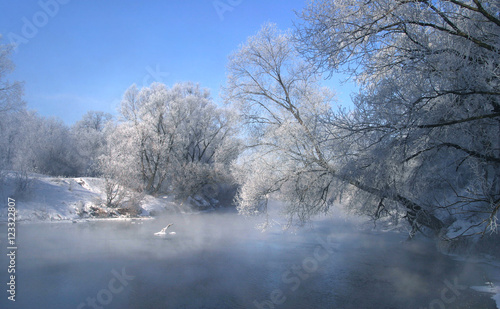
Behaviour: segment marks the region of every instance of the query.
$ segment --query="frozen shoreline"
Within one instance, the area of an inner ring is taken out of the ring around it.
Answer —
[[[471,286],[471,288],[479,292],[489,293],[493,294],[491,298],[495,300],[497,308],[500,309],[500,261],[493,261],[483,260],[478,262],[484,270],[490,277],[488,282],[485,282],[485,285],[479,286]]]
[[[500,261],[496,260],[492,257],[476,258],[466,258],[466,257],[454,254],[447,254],[455,260],[460,262],[464,262],[473,263],[481,267],[487,275],[487,281],[483,284],[485,285],[468,286],[472,289],[478,292],[492,294],[491,298],[495,301],[498,309],[500,309]]]

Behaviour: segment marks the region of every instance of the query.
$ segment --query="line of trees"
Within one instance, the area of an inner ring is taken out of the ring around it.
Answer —
[[[5,76],[14,68],[9,59],[10,47],[2,44],[0,51],[0,180],[9,171],[15,172],[23,190],[27,190],[28,172],[55,176],[76,177],[87,176],[105,178],[105,205],[112,207],[135,207],[144,194],[172,194],[182,201],[192,197],[191,202],[214,206],[221,200],[228,202],[226,195],[234,195],[236,190],[230,166],[240,153],[241,143],[238,137],[236,113],[215,104],[208,90],[192,83],[176,84],[170,88],[160,83],[139,89],[133,84],[124,94],[117,119],[110,114],[91,110],[72,126],[68,126],[58,119],[43,117],[32,111],[28,111],[22,99],[22,83],[9,83]]]
[[[101,177],[105,178],[106,204],[113,207],[126,203],[135,202],[144,194],[174,194],[180,199],[198,196],[213,205],[226,194],[234,194],[235,189],[230,167],[239,154],[241,141],[237,138],[237,115],[228,109],[215,105],[208,91],[193,83],[177,84],[170,88],[160,83],[139,89],[133,84],[124,94],[117,120],[111,114],[91,110],[72,126],[65,125],[61,120],[43,117],[32,111],[27,110],[22,98],[22,83],[8,81],[7,74],[14,69],[9,57],[13,47],[0,44],[0,163],[1,179],[9,171],[15,171],[26,182],[28,173],[37,173],[56,176],[84,176]]]

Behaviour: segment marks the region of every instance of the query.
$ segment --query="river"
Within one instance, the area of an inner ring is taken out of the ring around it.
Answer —
[[[0,308],[274,308],[496,308],[490,294],[479,293],[468,287],[483,284],[489,277],[477,264],[458,261],[437,252],[430,241],[422,240],[405,242],[406,234],[360,230],[356,224],[341,219],[323,218],[301,229],[282,231],[278,225],[265,232],[255,229],[258,219],[247,219],[234,213],[212,213],[166,215],[153,220],[99,221],[72,223],[18,223],[16,234],[17,247],[15,259],[15,302],[10,301],[5,288],[8,284],[7,228],[5,224],[0,225],[0,237],[1,241],[0,274],[4,288],[0,302]],[[175,223],[169,230],[177,234],[160,237],[152,235],[169,223]]]

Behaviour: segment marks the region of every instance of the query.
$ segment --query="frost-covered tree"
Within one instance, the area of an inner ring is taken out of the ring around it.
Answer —
[[[105,128],[107,123],[113,118],[111,114],[100,111],[88,111],[82,118],[81,120],[74,124],[74,129],[78,131],[88,131],[103,132]]]
[[[31,111],[20,111],[15,113],[10,113],[5,122],[9,129],[1,133],[8,142],[3,150],[4,156],[4,163],[7,169],[26,172],[33,172],[59,176],[77,176],[82,169],[81,160],[77,153],[74,140],[68,127],[58,119],[48,118],[42,117]]]
[[[162,192],[175,193],[180,199],[195,194],[200,194],[208,187],[230,179],[229,166],[238,154],[238,143],[236,139],[235,117],[228,111],[216,106],[210,97],[209,92],[192,83],[177,84],[170,88],[160,83],[155,83],[139,90],[134,84],[125,92],[120,111],[122,119],[110,136],[110,149],[119,156],[128,158],[116,164],[127,164],[126,168],[122,167],[117,169],[125,172],[128,177],[139,178],[142,187],[146,192],[154,194]],[[115,160],[110,160],[109,164],[113,165]]]
[[[319,76],[310,65],[300,59],[292,44],[290,32],[281,32],[272,24],[266,24],[257,35],[250,38],[230,59],[228,67],[228,80],[224,92],[225,101],[235,105],[248,129],[247,150],[236,172],[242,185],[239,196],[238,210],[242,213],[249,214],[265,210],[269,193],[280,192],[289,205],[288,210],[292,221],[295,215],[302,221],[307,220],[310,216],[328,210],[328,190],[322,194],[314,184],[332,181],[333,170],[329,163],[331,154],[324,143],[326,131],[321,119],[329,113],[333,97],[332,92],[318,86]]]
[[[479,0],[469,1],[370,1],[342,0],[313,2],[301,15],[305,24],[299,25],[296,35],[302,52],[316,67],[331,72],[337,70],[350,72],[361,86],[361,91],[355,98],[356,110],[336,117],[329,123],[340,132],[336,139],[341,141],[347,138],[356,141],[348,146],[350,157],[345,167],[367,177],[392,192],[401,192],[419,203],[422,207],[452,221],[458,218],[465,219],[469,226],[459,234],[466,235],[495,229],[500,207],[500,93],[499,73],[500,63],[500,6],[498,1]],[[375,215],[380,216],[380,210],[389,205],[381,201]],[[410,219],[422,214],[418,211],[405,214]]]
[[[25,103],[22,100],[23,87],[21,82],[11,82],[5,78],[14,69],[14,65],[10,59],[10,55],[14,47],[15,46],[9,45],[0,45],[0,114],[2,114],[10,111],[21,110],[25,107]],[[2,38],[0,34],[0,41]]]
[[[16,138],[15,144],[15,156],[13,157],[12,166],[14,170],[26,169],[31,172],[39,173],[57,176],[78,176],[81,169],[81,162],[77,153],[74,141],[69,129],[62,121],[57,119],[40,117],[35,112],[26,112],[18,115],[16,122],[25,124],[19,127]]]
[[[229,169],[230,165],[239,156],[239,142],[235,137],[237,131],[235,114],[214,104],[208,96],[208,92],[204,95],[205,99],[201,100],[199,95],[192,95],[198,91],[197,89],[193,94],[185,95],[185,99],[181,103],[184,110],[185,116],[177,145],[177,164],[172,174],[172,184],[179,198],[186,198],[195,193],[203,194],[214,199],[219,191],[219,185],[231,183],[232,179]]]
[[[383,174],[370,174],[363,171],[371,165],[370,161],[361,160],[369,150],[371,139],[346,134],[336,122],[338,118],[331,108],[332,94],[318,85],[321,76],[314,67],[302,60],[293,45],[292,35],[288,32],[280,32],[274,25],[266,24],[258,34],[252,37],[231,57],[228,67],[228,81],[225,90],[226,100],[235,104],[241,112],[250,130],[249,154],[243,168],[242,187],[239,197],[239,210],[243,213],[255,213],[265,208],[270,193],[277,192],[288,202],[286,210],[291,221],[296,218],[303,223],[313,215],[327,211],[334,199],[347,187],[352,187],[364,195],[380,201],[384,199],[398,205],[410,216],[418,213],[411,221],[438,231],[444,225],[430,210],[412,200],[411,195],[390,186],[391,177],[386,180]],[[378,177],[385,181],[377,182]]]
[[[109,207],[117,207],[124,203],[135,204],[144,190],[144,186],[141,178],[137,147],[138,143],[136,133],[133,127],[124,123],[119,123],[109,122],[104,130],[107,140],[102,149],[102,153],[98,159],[99,173],[104,180],[105,184],[104,189],[106,198],[105,205]]]
[[[175,108],[171,108],[170,103],[174,101],[173,94],[168,91],[167,87],[164,84],[156,83],[148,87],[144,88],[139,91],[135,85],[131,86],[126,92],[121,107],[121,114],[126,122],[125,126],[132,126],[134,133],[134,139],[135,143],[133,152],[137,154],[137,162],[140,173],[145,184],[145,191],[152,193],[156,193],[160,191],[165,180],[169,172],[170,166],[175,157],[173,148],[175,139],[180,123],[179,119],[176,117]]]
[[[97,111],[89,111],[83,116],[81,120],[74,124],[71,129],[79,155],[82,161],[84,175],[93,176],[97,176],[99,173],[98,158],[103,154],[106,141],[106,138],[104,130],[108,122],[112,120],[112,115],[108,113]]]
[[[24,110],[26,104],[22,100],[23,87],[21,82],[12,82],[7,79],[7,75],[14,69],[14,65],[10,59],[10,55],[14,47],[10,45],[0,45],[0,171],[9,168],[13,150],[12,146],[16,133],[15,133],[17,126],[12,117],[13,113]],[[2,178],[1,171],[0,173],[0,178]]]

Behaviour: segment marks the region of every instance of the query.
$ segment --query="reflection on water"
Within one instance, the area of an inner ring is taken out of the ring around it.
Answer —
[[[496,308],[488,296],[473,291],[465,286],[483,283],[482,273],[472,265],[455,261],[436,253],[430,243],[400,243],[407,236],[388,233],[360,232],[351,224],[330,219],[317,222],[314,227],[300,230],[296,233],[283,232],[278,229],[262,233],[254,228],[255,222],[233,214],[210,213],[194,215],[176,215],[146,221],[65,223],[47,224],[22,224],[18,226],[17,279],[17,297],[15,305],[8,301],[6,292],[0,299],[0,308],[280,308],[478,308]],[[169,223],[175,223],[169,230],[177,234],[159,238],[152,235]],[[7,256],[0,257],[0,278],[7,283]],[[6,227],[0,224],[1,250],[5,251]]]

